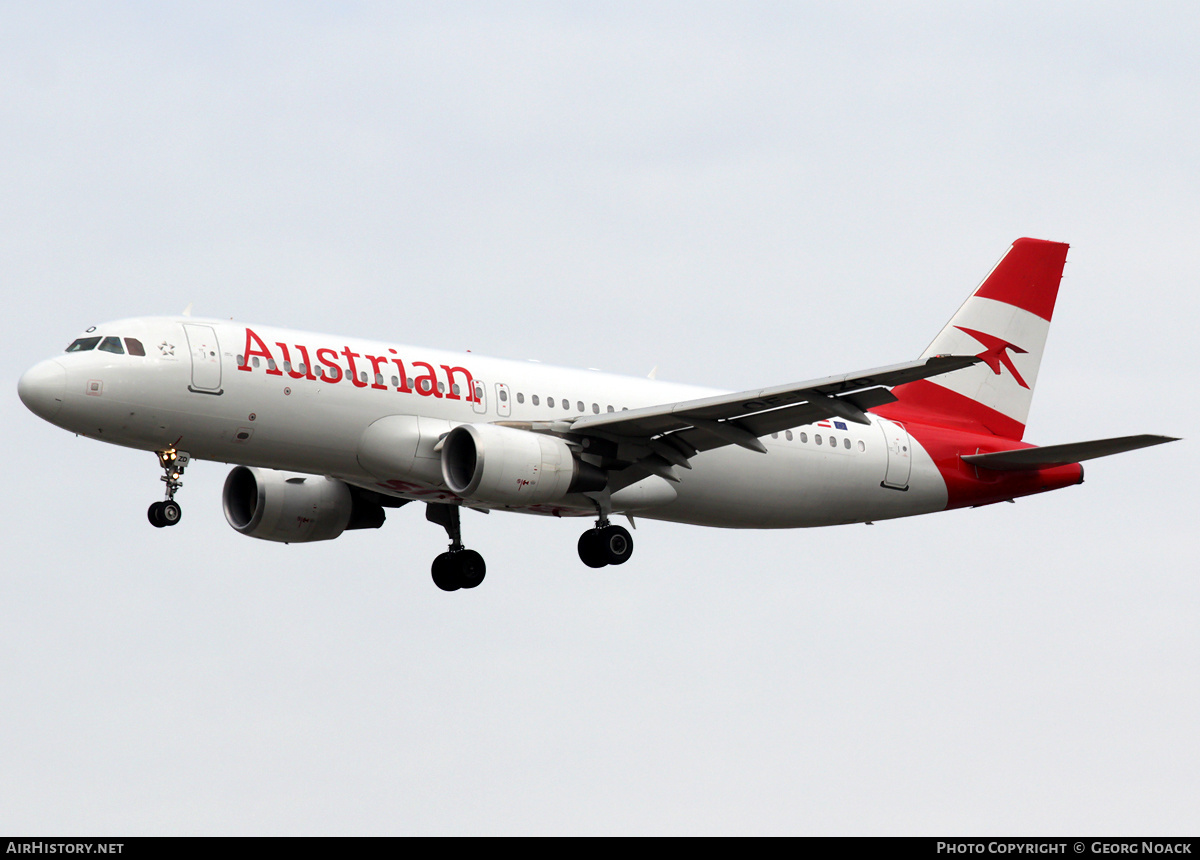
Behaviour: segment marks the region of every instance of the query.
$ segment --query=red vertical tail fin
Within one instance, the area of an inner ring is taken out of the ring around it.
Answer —
[[[923,353],[922,358],[941,354],[978,355],[982,363],[932,379],[897,386],[893,391],[900,401],[873,410],[892,419],[959,426],[1018,440],[1023,437],[1038,371],[1069,246],[1065,243],[1019,238]]]

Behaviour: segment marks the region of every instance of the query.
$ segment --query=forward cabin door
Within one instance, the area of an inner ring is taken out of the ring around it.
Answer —
[[[221,394],[222,377],[220,352],[216,333],[212,327],[205,325],[186,323],[182,325],[188,342],[192,365],[191,383],[188,390],[198,393]]]
[[[884,435],[887,452],[887,467],[882,486],[900,490],[907,490],[911,472],[911,441],[907,430],[904,425],[881,418],[879,424]]]

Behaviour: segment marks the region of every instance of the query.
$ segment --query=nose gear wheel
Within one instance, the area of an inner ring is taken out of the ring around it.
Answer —
[[[157,528],[176,525],[180,521],[182,514],[180,505],[174,501],[174,495],[182,486],[181,478],[191,458],[187,453],[171,448],[156,452],[164,474],[160,479],[166,484],[165,500],[151,504],[147,511],[147,516],[150,523]]]
[[[161,501],[151,504],[147,512],[150,523],[156,527],[160,528],[177,524],[181,517],[181,507],[175,501]]]

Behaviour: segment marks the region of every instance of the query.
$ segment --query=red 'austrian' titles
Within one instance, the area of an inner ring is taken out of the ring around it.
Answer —
[[[390,357],[356,353],[347,345],[340,351],[330,348],[315,349],[316,365],[311,361],[308,345],[277,343],[281,358],[278,362],[268,346],[259,335],[247,326],[245,345],[238,371],[252,371],[251,359],[258,356],[268,363],[265,374],[279,376],[287,375],[294,379],[304,379],[334,384],[346,378],[354,387],[387,390],[392,387],[377,381],[386,377],[385,370],[391,371],[389,364],[395,367],[399,384],[395,388],[396,392],[477,403],[473,374],[465,367],[440,365],[445,377],[444,392],[440,387],[441,381],[433,365],[424,361],[410,361],[411,367],[426,371],[421,375],[411,379],[395,349],[389,348]],[[369,382],[362,379],[355,359],[363,359],[370,364]],[[460,374],[465,380],[465,398],[456,391],[456,378]],[[349,368],[344,371],[339,359],[343,357]],[[298,357],[297,363],[291,360],[293,347]]]

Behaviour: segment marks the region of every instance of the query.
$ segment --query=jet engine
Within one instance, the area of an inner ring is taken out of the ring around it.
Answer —
[[[608,481],[604,471],[577,458],[569,444],[559,437],[488,424],[467,424],[456,427],[445,437],[441,452],[442,473],[447,486],[459,496],[490,503],[522,506],[561,501],[567,494],[603,489]]]
[[[345,529],[380,528],[385,518],[383,506],[344,482],[325,477],[238,466],[231,471],[224,484],[222,499],[226,519],[235,530],[250,537],[287,543],[329,540],[340,536]]]

